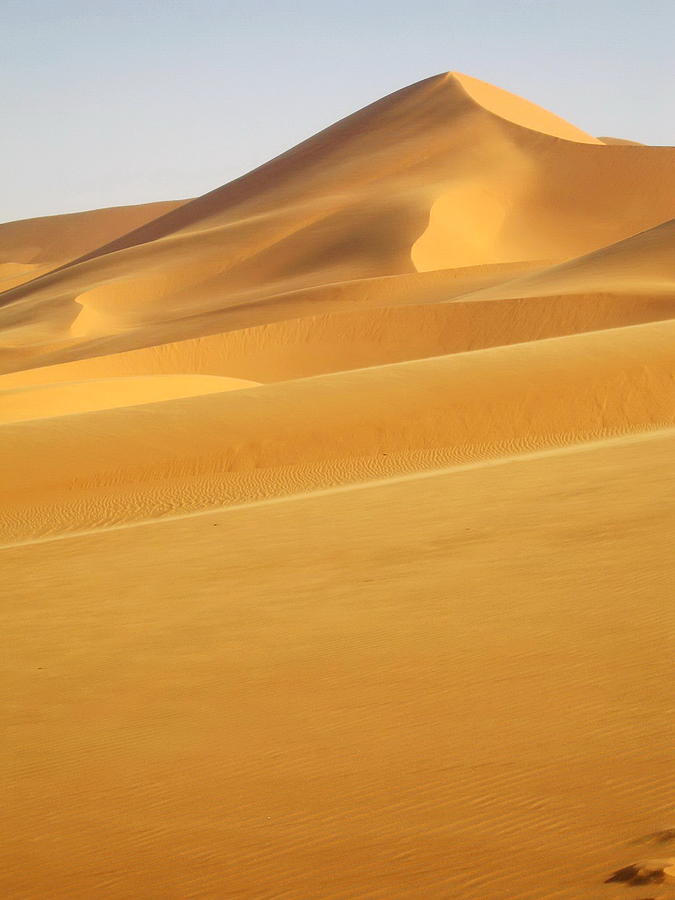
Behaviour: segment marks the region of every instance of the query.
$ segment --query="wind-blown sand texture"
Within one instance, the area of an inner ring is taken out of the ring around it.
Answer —
[[[440,898],[547,900],[675,898],[674,512],[675,458],[675,149],[593,137],[542,108],[470,77],[451,72],[406,88],[354,114],[240,179],[193,200],[72,214],[0,225],[0,542],[5,720],[0,896],[20,900],[83,898]]]

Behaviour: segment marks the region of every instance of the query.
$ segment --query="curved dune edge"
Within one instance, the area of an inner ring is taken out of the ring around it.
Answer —
[[[247,388],[256,386],[256,382],[219,376],[181,373],[177,374],[149,374],[91,379],[84,381],[55,383],[21,387],[5,390],[0,377],[0,424],[46,418],[50,418],[116,408],[124,408],[174,399]]]
[[[158,512],[177,511],[225,502],[224,481],[239,480],[234,499],[241,502],[248,482],[259,497],[266,478],[282,485],[281,470],[329,470],[337,483],[359,477],[364,465],[370,478],[382,459],[392,455],[399,468],[415,465],[420,453],[445,464],[556,446],[612,435],[669,426],[675,422],[675,360],[672,353],[675,323],[662,322],[330,375],[233,392],[4,426],[0,446],[0,465],[12,474],[12,488],[6,497],[3,515],[5,541],[67,521],[72,529],[119,519],[147,518]]]
[[[609,145],[632,146],[640,147],[649,146],[641,142],[627,139],[608,136],[599,136],[598,140],[603,143]]]

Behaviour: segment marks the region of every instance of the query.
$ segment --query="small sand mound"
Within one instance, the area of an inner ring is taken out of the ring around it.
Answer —
[[[618,870],[606,879],[605,883],[621,882],[633,886],[638,886],[653,883],[662,883],[667,880],[675,879],[675,858],[654,859],[637,862]]]

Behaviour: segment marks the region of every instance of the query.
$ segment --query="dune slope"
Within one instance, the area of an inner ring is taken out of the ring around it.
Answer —
[[[263,314],[271,307],[291,318],[218,333],[223,317],[211,316],[213,334],[191,339],[191,322],[183,324],[184,341],[161,343],[160,332],[143,329],[141,336],[130,335],[94,342],[42,357],[41,366],[0,376],[0,388],[107,376],[195,373],[225,375],[264,382],[484,348],[673,318],[675,310],[675,223],[674,219],[638,235],[559,265],[518,264],[463,268],[352,281],[270,298],[257,312]],[[97,356],[105,348],[118,348],[151,341],[151,347]],[[257,322],[255,307],[239,309],[240,322]]]
[[[24,281],[32,279],[62,265],[71,262],[103,244],[177,207],[179,202],[168,201],[38,218],[0,224],[0,291],[4,291]]]
[[[57,417],[90,411],[140,405],[171,399],[238,389],[254,386],[255,382],[205,375],[142,375],[131,377],[115,377],[107,379],[90,379],[79,382],[63,382],[4,390],[0,389],[0,423]]]
[[[0,521],[7,539],[62,529],[70,522],[79,527],[210,506],[405,470],[514,453],[671,424],[675,421],[675,322],[663,322],[402,363],[160,403],[4,425],[0,450],[0,465],[13,476]]]
[[[590,295],[605,294],[622,295],[639,293],[648,298],[675,297],[675,218],[654,228],[565,263],[536,271],[472,293],[471,298],[476,300],[518,298],[548,295]]]

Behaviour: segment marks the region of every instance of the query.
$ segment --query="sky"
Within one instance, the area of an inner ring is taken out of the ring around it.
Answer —
[[[239,176],[355,110],[410,83],[444,71],[457,70],[501,86],[547,108],[593,134],[623,137],[646,143],[675,145],[675,0],[295,0],[34,0],[0,0],[0,221],[134,203],[196,196]]]

